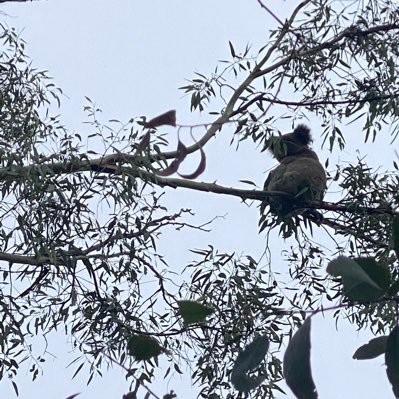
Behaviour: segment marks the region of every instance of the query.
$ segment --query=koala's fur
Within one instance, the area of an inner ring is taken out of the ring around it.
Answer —
[[[264,186],[264,191],[275,191],[284,192],[296,197],[295,199],[285,198],[281,196],[269,196],[266,201],[270,206],[271,213],[282,216],[289,214],[293,211],[294,205],[296,205],[314,200],[322,200],[326,189],[326,176],[325,171],[316,154],[309,146],[312,141],[309,128],[304,125],[298,125],[293,132],[277,137],[271,139],[270,150],[280,163],[275,169],[270,172]],[[293,214],[301,213],[297,211]]]

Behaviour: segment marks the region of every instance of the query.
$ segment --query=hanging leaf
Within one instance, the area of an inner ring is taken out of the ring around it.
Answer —
[[[73,399],[77,397],[79,394],[80,396],[80,393],[76,393],[76,394],[71,395],[64,399]]]
[[[255,377],[251,377],[246,374],[233,373],[231,377],[231,381],[233,385],[238,391],[242,392],[247,393],[256,388],[264,381],[266,377],[263,375]]]
[[[286,350],[283,361],[283,374],[289,387],[298,399],[317,399],[318,396],[311,372],[310,356],[311,342],[310,344],[311,321],[309,317],[292,337]]]
[[[266,355],[269,348],[269,340],[267,336],[263,335],[256,337],[252,342],[245,347],[243,351],[239,353],[233,368],[233,372],[246,373],[255,369],[264,359]]]
[[[149,146],[150,142],[151,135],[150,131],[147,131],[138,144],[136,148],[135,155],[137,155],[141,153],[143,151]]]
[[[176,158],[172,161],[170,165],[166,168],[165,169],[156,171],[156,174],[160,176],[169,176],[173,174],[174,173],[176,173],[181,163],[185,158],[187,155],[187,148],[179,139],[176,152],[177,152]]]
[[[199,149],[201,157],[200,162],[196,170],[191,174],[178,174],[183,178],[191,180],[196,178],[203,173],[206,167],[206,155],[201,145]],[[195,142],[195,143],[199,144],[198,143],[195,139],[192,133],[191,132],[191,136]]]
[[[237,390],[247,393],[258,386],[267,378],[263,375],[251,377],[247,374],[254,370],[264,359],[269,348],[269,340],[265,335],[257,337],[248,345],[245,348],[238,356],[233,367],[231,377],[231,382]]]
[[[179,302],[178,300],[179,312],[183,319],[186,324],[201,323],[205,321],[205,318],[214,312],[212,308],[197,302],[184,300]]]
[[[362,360],[375,358],[385,353],[388,336],[381,336],[376,338],[371,339],[368,343],[361,346],[356,350],[353,356],[353,359]]]
[[[134,356],[137,361],[144,360],[148,360],[154,357],[159,355],[163,350],[156,339],[147,335],[133,335],[129,338],[127,346],[130,355]]]
[[[342,256],[340,256],[328,264],[327,272],[334,276],[338,276],[342,277],[343,289],[344,294],[349,300],[356,301],[370,301],[375,300],[383,296],[389,288],[390,280],[389,270],[385,267],[379,264],[372,258],[364,258],[352,259]]]
[[[187,179],[192,180],[196,178],[203,173],[206,167],[206,156],[204,151],[201,146],[200,149],[199,149],[201,157],[200,162],[197,168],[193,173],[189,174],[179,174],[180,177]]]
[[[396,398],[399,398],[399,327],[395,326],[388,337],[386,344],[385,361],[387,368],[386,372]]]
[[[229,42],[230,52],[233,58],[237,57],[236,56],[234,48],[232,43],[231,42],[230,40]]]

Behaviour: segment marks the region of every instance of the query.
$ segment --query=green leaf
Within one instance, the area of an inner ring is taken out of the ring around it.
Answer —
[[[375,259],[373,258],[359,257],[361,258],[355,258],[354,261],[361,266],[361,267],[376,284],[383,290],[385,294],[389,288],[391,283],[391,275],[388,267],[385,266],[380,263],[377,263]]]
[[[349,300],[356,301],[370,301],[378,299],[386,293],[390,283],[390,277],[389,270],[385,267],[379,264],[372,258],[365,258],[351,259],[340,255],[339,257],[330,262],[327,268],[327,272],[334,276],[342,276],[343,290],[344,294]]]
[[[269,348],[269,339],[263,335],[262,336],[258,336],[248,345],[245,348],[237,357],[232,370],[231,379],[232,383],[237,390],[246,393],[260,385],[264,381],[265,377],[264,375],[253,377],[248,376],[248,373],[254,370],[264,359]]]
[[[255,377],[250,377],[246,374],[242,374],[236,373],[238,374],[232,374],[231,379],[233,386],[239,391],[245,393],[247,393],[256,388],[264,381],[266,377],[262,375]]]
[[[183,319],[186,324],[197,323],[202,323],[208,315],[212,314],[215,311],[212,308],[197,302],[193,301],[184,300],[179,302],[178,300],[179,312]]]
[[[161,347],[156,339],[147,335],[133,335],[129,338],[127,346],[130,355],[134,356],[137,361],[144,360],[148,360],[153,357],[157,356],[163,351]]]
[[[243,351],[239,353],[233,368],[233,372],[245,373],[251,371],[257,367],[264,359],[266,355],[269,348],[269,341],[267,336],[262,335],[256,337],[251,343],[247,345]]]
[[[395,215],[393,219],[392,226],[392,230],[393,248],[396,253],[398,253],[399,251],[399,215]]]
[[[234,48],[232,43],[229,41],[230,52],[233,58],[237,57],[236,56]]]
[[[245,180],[240,180],[238,181],[246,184],[251,185],[256,187],[257,185],[253,182],[249,180],[247,180],[243,179]]]
[[[74,394],[70,396],[69,396],[66,398],[64,399],[75,399],[78,395],[79,397],[80,393],[75,393],[77,394]]]
[[[283,374],[289,387],[298,399],[317,399],[318,396],[311,372],[310,356],[311,342],[310,344],[311,318],[307,318],[304,323],[297,331],[292,338],[286,350],[283,361]]]
[[[397,281],[393,281],[392,285],[389,288],[386,295],[390,297],[395,296],[399,293],[399,280],[395,280]]]
[[[385,361],[387,368],[386,372],[396,398],[399,398],[399,327],[395,326],[388,337],[386,345]]]
[[[353,359],[362,360],[375,358],[385,353],[388,336],[381,336],[376,338],[371,339],[368,343],[361,346],[356,350],[353,356]]]

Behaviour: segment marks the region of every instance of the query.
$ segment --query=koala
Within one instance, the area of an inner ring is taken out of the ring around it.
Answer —
[[[292,133],[285,134],[279,137],[272,137],[270,141],[269,148],[273,155],[281,163],[275,169],[270,172],[265,182],[264,187],[264,191],[278,191],[290,194],[296,198],[286,198],[282,196],[271,196],[266,199],[266,203],[270,206],[270,212],[281,217],[297,215],[304,212],[298,209],[298,205],[314,200],[322,200],[326,189],[326,173],[315,152],[309,148],[312,139],[309,128],[305,125],[300,124],[296,127]]]

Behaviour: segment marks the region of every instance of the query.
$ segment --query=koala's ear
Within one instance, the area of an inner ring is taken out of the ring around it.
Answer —
[[[313,141],[312,138],[309,127],[303,124],[299,124],[290,135],[293,137],[293,141],[297,143],[298,145],[307,146]]]

